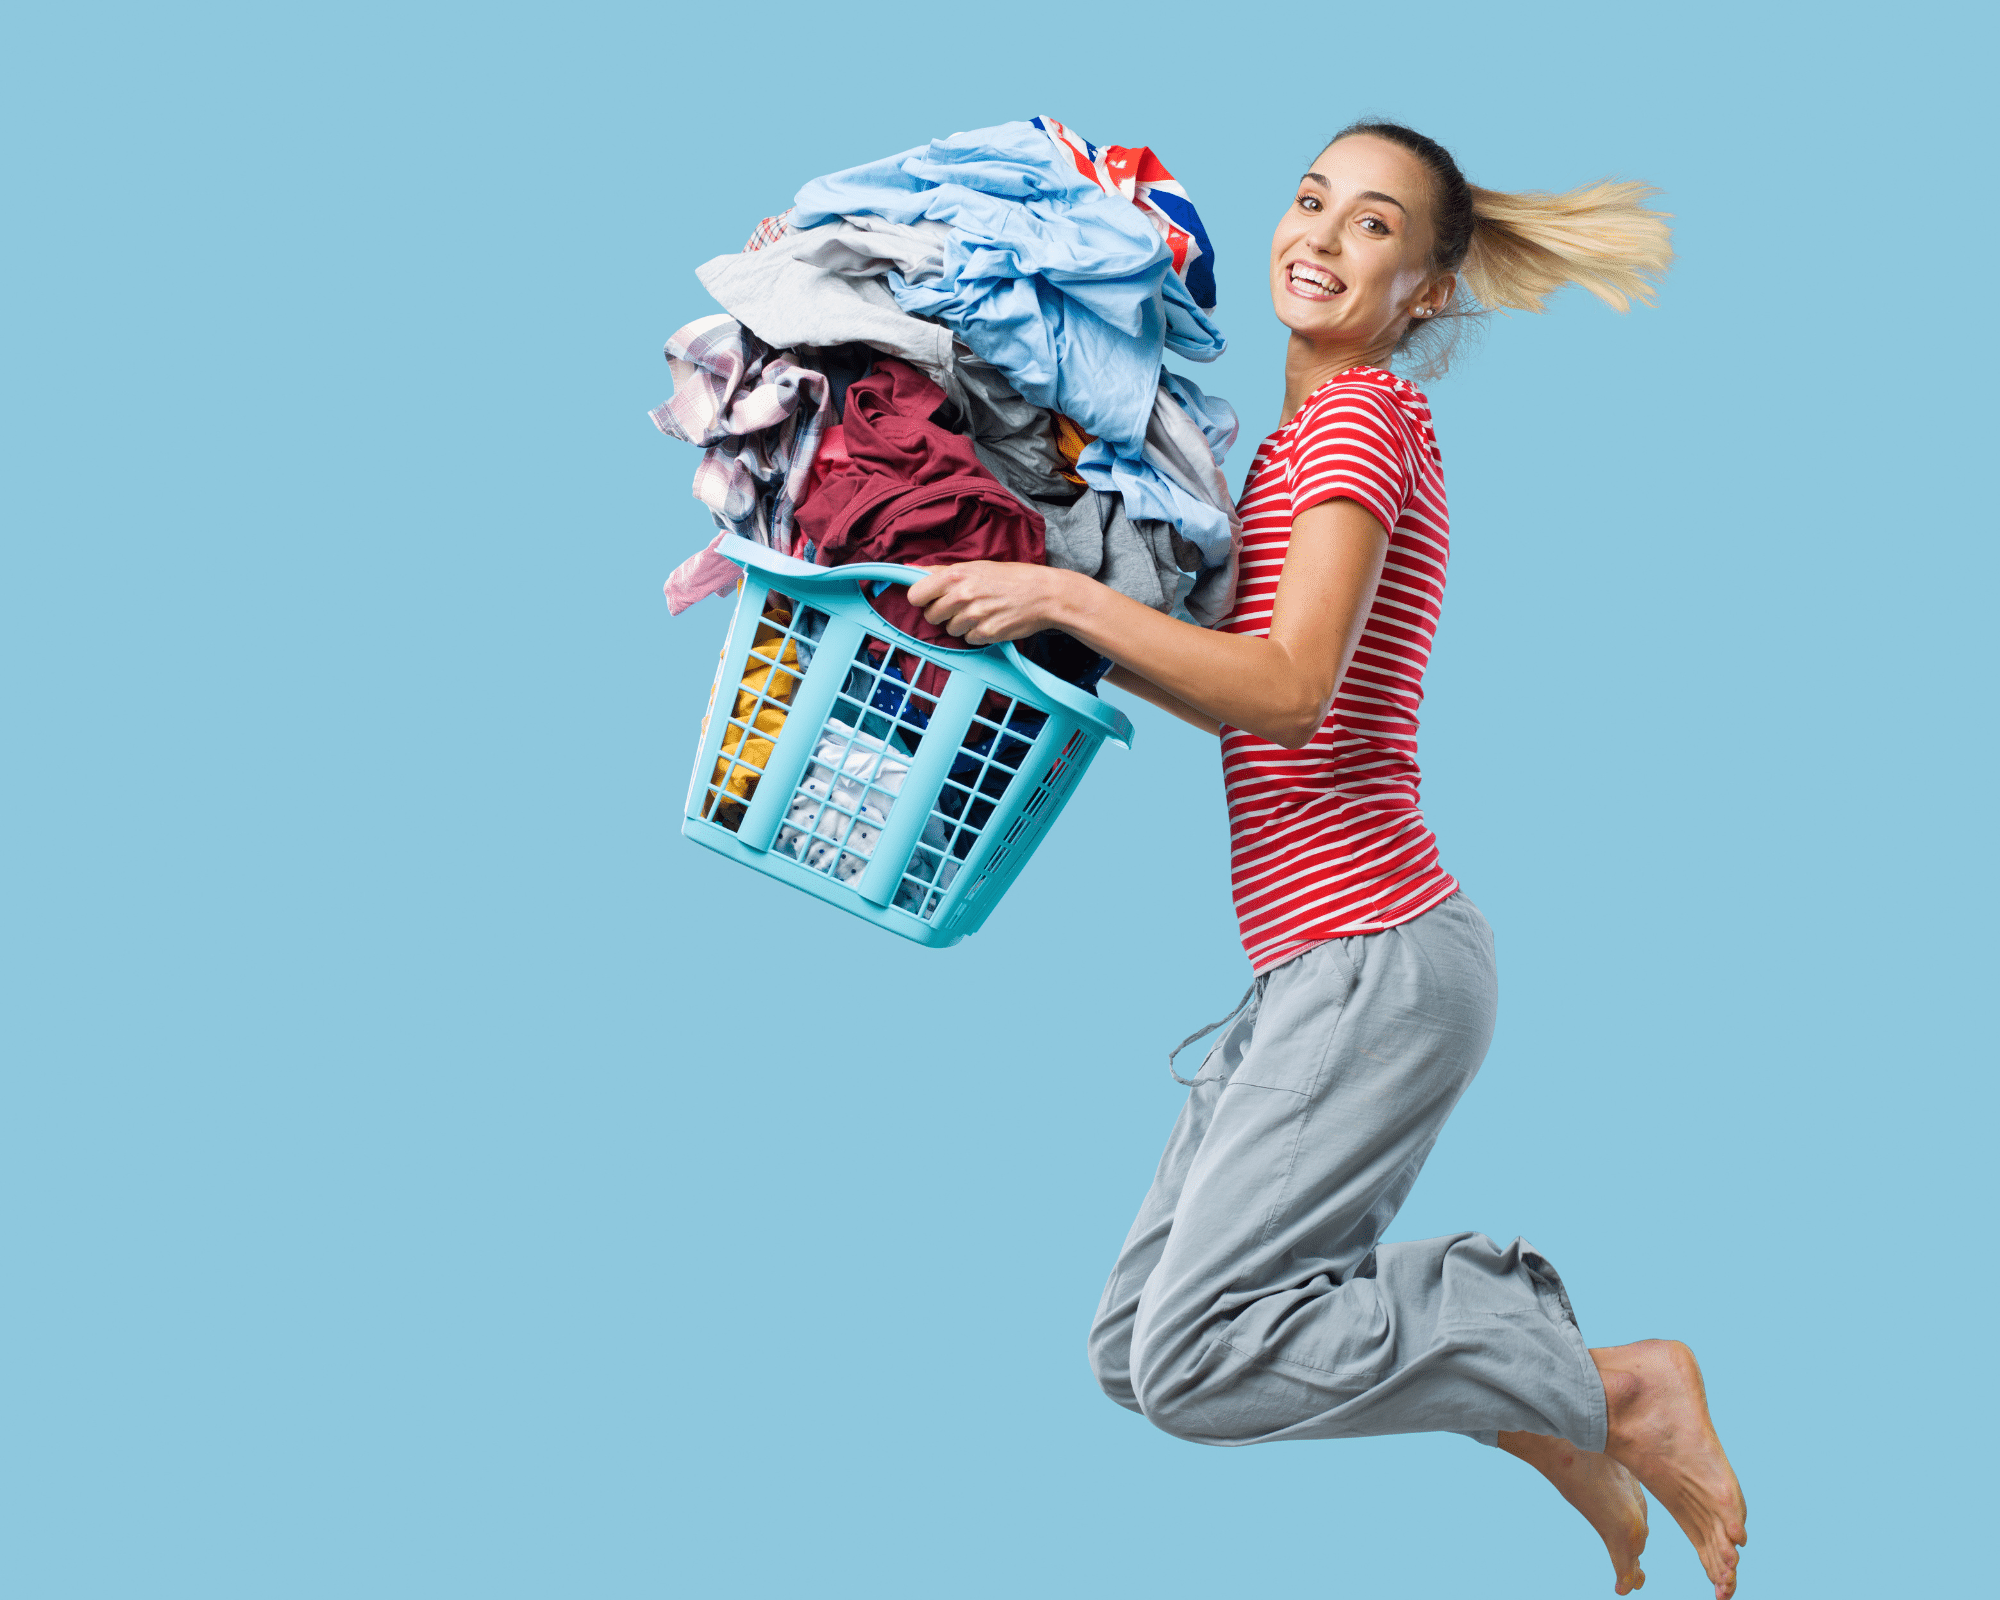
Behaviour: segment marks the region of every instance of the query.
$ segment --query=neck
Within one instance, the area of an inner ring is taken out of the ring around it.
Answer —
[[[1289,422],[1310,395],[1323,383],[1342,372],[1364,366],[1384,367],[1394,350],[1394,340],[1382,342],[1368,349],[1314,343],[1299,333],[1292,332],[1287,346],[1282,423]]]

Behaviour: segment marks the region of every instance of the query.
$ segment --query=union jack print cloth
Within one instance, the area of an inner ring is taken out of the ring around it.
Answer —
[[[1046,133],[1082,174],[1108,193],[1119,193],[1143,212],[1166,239],[1172,254],[1172,266],[1199,307],[1213,311],[1217,298],[1213,268],[1214,252],[1200,219],[1185,190],[1149,147],[1098,147],[1057,120],[1038,116],[1029,120]]]

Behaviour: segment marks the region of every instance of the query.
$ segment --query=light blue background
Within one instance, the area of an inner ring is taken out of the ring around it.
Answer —
[[[1270,224],[1325,133],[1364,110],[1397,115],[1446,141],[1482,185],[1561,188],[1611,173],[1661,184],[1681,255],[1657,308],[1620,319],[1578,292],[1493,330],[1434,396],[1453,497],[1455,569],[1425,717],[1426,804],[1449,863],[1500,931],[1502,1030],[1397,1229],[1527,1234],[1563,1268],[1592,1343],[1673,1334],[1697,1348],[1753,1509],[1744,1596],[1962,1593],[1984,1573],[1991,1108],[1990,505],[1990,32],[1947,7],[1169,8],[581,7],[54,7],[9,23],[0,100],[6,135],[5,1010],[0,1589],[28,1600],[313,1597],[1561,1595],[1609,1592],[1597,1541],[1531,1472],[1453,1436],[1216,1452],[1173,1441],[1095,1393],[1081,1345],[1100,1285],[1179,1103],[1163,1051],[1241,992],[1213,745],[1145,710],[1133,753],[1107,752],[986,932],[942,955],[906,946],[684,843],[676,819],[725,608],[668,619],[659,581],[705,535],[687,449],[654,433],[665,334],[711,308],[691,274],[814,175],[958,129],[1049,111],[1098,141],[1156,145],[1217,240],[1228,357],[1199,376],[1246,417],[1235,477],[1276,415],[1281,344],[1262,283]],[[1705,1594],[1687,1545],[1658,1512],[1649,1598]]]

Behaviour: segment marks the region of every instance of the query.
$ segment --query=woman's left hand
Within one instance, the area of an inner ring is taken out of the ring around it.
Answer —
[[[1053,619],[1065,582],[1075,576],[1063,570],[1023,563],[978,561],[933,567],[908,591],[911,603],[922,609],[928,620],[973,646],[1025,638],[1057,625]]]

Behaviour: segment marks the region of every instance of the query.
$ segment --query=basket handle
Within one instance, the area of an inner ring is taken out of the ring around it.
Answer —
[[[925,569],[896,563],[874,562],[846,564],[836,568],[825,567],[780,554],[731,532],[723,536],[716,547],[718,553],[740,565],[753,566],[773,574],[797,579],[820,580],[835,576],[850,581],[883,581],[909,586],[926,575]]]
[[[735,534],[725,534],[716,546],[718,553],[739,564],[797,582],[893,583],[909,587],[927,574],[927,569],[897,563],[863,562],[828,568],[781,554]],[[1134,730],[1128,718],[1118,709],[1064,681],[1020,654],[1010,641],[990,646],[969,646],[953,653],[999,652],[1039,690],[1104,726],[1104,737],[1129,750]],[[884,619],[881,626],[899,633]]]

